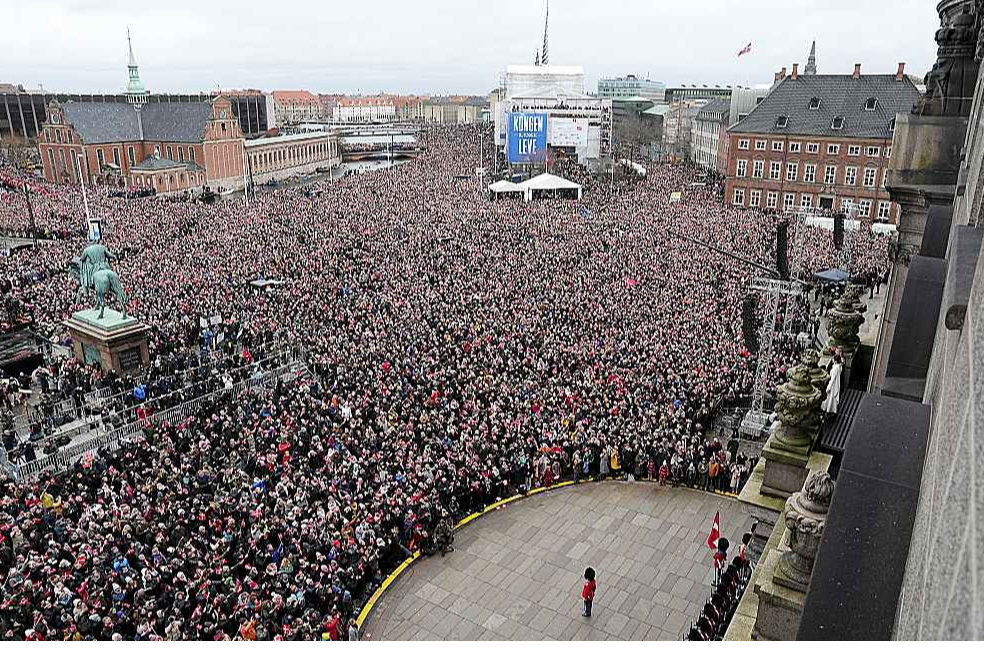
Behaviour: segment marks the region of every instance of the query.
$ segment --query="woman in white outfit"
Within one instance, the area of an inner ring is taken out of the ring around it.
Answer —
[[[839,403],[841,392],[841,380],[843,369],[844,360],[840,353],[834,356],[834,361],[829,371],[830,377],[827,388],[827,395],[821,406],[822,410],[829,416],[836,415]]]

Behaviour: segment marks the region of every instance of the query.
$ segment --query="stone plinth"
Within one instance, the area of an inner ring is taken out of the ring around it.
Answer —
[[[765,461],[763,480],[760,490],[763,495],[776,497],[784,500],[802,488],[808,474],[808,466],[811,454],[809,446],[798,449],[784,448],[780,447],[775,434],[766,443],[760,455]]]
[[[126,316],[114,310],[106,308],[102,319],[98,318],[99,310],[93,309],[77,312],[64,322],[71,336],[73,352],[77,359],[87,364],[97,364],[106,370],[113,370],[121,374],[135,373],[150,363],[147,339],[148,326],[131,317]]]
[[[788,552],[787,535],[783,535],[778,547],[765,556],[760,564],[761,570],[754,585],[754,591],[758,598],[758,608],[751,636],[753,640],[795,640],[806,597],[805,593],[779,584],[772,579],[779,566],[783,553]]]

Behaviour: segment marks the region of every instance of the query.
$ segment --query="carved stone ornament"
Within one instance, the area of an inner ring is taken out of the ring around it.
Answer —
[[[829,380],[829,373],[824,369],[819,366],[820,356],[818,351],[811,349],[807,349],[801,356],[801,362],[807,368],[810,378],[811,384],[820,392],[821,398],[821,404],[826,397],[826,391]],[[822,417],[820,409],[813,411],[815,418],[813,427],[818,434],[821,423]]]
[[[811,476],[807,481],[802,491],[795,493],[787,499],[784,514],[784,523],[789,532],[789,550],[781,555],[774,578],[776,582],[790,588],[803,592],[807,590],[822,536],[834,489],[834,482],[828,472],[821,472]]]
[[[834,308],[828,312],[828,332],[829,336],[828,347],[842,349],[845,355],[850,356],[855,352],[860,344],[858,333],[861,325],[865,318],[854,309],[855,298],[849,291],[845,291],[843,295],[835,302]]]
[[[781,424],[776,435],[776,441],[782,448],[797,449],[811,446],[815,433],[813,429],[816,423],[814,411],[818,411],[822,398],[821,392],[812,384],[809,369],[804,365],[798,365],[787,372],[788,381],[778,388],[776,410]]]
[[[940,14],[941,25],[935,36],[938,47],[938,58],[932,69],[925,77],[926,93],[913,110],[915,114],[933,116],[970,116],[980,59],[980,0],[942,0],[937,7]]]

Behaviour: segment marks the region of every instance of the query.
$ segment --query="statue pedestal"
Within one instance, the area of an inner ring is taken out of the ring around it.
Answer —
[[[105,370],[112,370],[121,374],[131,374],[139,371],[149,363],[149,354],[147,338],[148,326],[131,317],[125,316],[114,310],[106,308],[102,319],[98,318],[98,309],[91,309],[77,312],[64,322],[70,333],[74,355],[85,364],[98,364]]]

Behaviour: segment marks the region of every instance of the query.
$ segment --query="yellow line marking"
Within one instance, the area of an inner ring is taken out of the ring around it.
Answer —
[[[519,494],[496,502],[479,511],[464,518],[455,525],[454,530],[457,531],[486,514],[500,509],[510,503],[554,490],[575,485],[574,481],[566,481],[547,487],[536,488],[525,494]],[[422,557],[419,550],[402,563],[386,578],[369,599],[361,611],[357,619],[357,625],[361,631],[364,623],[368,618],[373,608],[395,580],[413,563]],[[738,494],[722,491],[710,491],[681,486],[689,490],[737,498]],[[588,484],[601,481],[596,479],[581,481],[577,485]],[[644,479],[636,482],[642,483],[646,482],[655,483],[657,482]],[[617,480],[609,476],[602,481]]]

